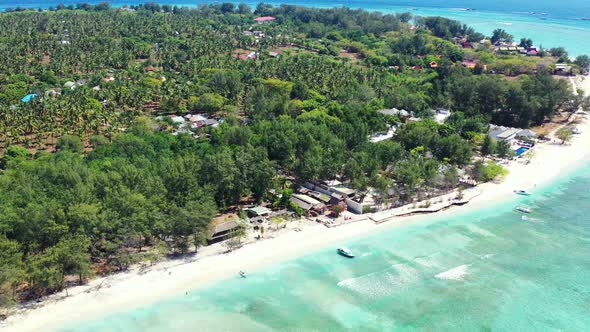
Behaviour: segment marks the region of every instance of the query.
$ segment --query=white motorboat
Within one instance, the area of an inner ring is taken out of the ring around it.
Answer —
[[[524,190],[514,190],[514,194],[515,193],[519,195],[528,196],[533,194]]]
[[[353,258],[354,256],[354,255],[350,249],[343,247],[339,248],[338,247],[337,252],[341,255],[349,258]]]

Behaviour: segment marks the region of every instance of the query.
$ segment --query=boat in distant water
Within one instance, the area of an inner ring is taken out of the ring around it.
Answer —
[[[531,193],[524,190],[514,190],[514,194],[515,193],[519,195],[527,196],[531,195]]]
[[[527,213],[527,214],[532,212],[532,209],[529,208],[524,206],[517,206],[514,208],[518,211],[525,213]]]
[[[351,250],[347,248],[343,247],[337,249],[338,254],[339,254],[346,257],[350,258],[354,258],[355,257]]]

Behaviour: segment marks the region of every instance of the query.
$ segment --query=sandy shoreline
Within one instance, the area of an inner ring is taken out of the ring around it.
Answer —
[[[528,165],[513,163],[508,166],[509,174],[501,184],[488,183],[478,186],[482,193],[465,206],[457,207],[431,215],[422,215],[399,218],[379,225],[367,219],[334,228],[327,228],[322,225],[305,225],[300,232],[287,232],[276,237],[253,243],[229,254],[214,254],[221,248],[213,246],[205,248],[191,261],[176,260],[159,263],[142,272],[138,269],[93,280],[87,285],[70,288],[68,298],[64,292],[53,295],[34,305],[10,317],[0,325],[1,331],[49,331],[82,320],[91,319],[159,301],[221,280],[236,277],[239,270],[252,271],[268,265],[291,259],[309,252],[333,245],[338,245],[347,240],[380,230],[393,227],[401,223],[436,217],[446,217],[475,210],[514,199],[513,189],[524,189],[534,191],[535,187],[546,184],[582,165],[590,159],[590,120],[577,125],[583,133],[574,137],[569,145],[554,143],[545,143],[535,147],[533,157]],[[586,79],[578,85],[590,93],[590,79]]]

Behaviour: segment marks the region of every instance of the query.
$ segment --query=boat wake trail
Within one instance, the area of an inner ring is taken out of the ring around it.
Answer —
[[[483,255],[479,258],[484,259],[488,259],[496,255],[494,254],[487,254]]]
[[[534,218],[526,216],[521,216],[521,218],[523,221],[538,222],[543,222],[543,220],[536,218]]]

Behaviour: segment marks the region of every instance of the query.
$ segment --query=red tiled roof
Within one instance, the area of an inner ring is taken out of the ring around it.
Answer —
[[[254,19],[255,21],[260,22],[272,21],[275,20],[275,17],[269,16],[261,16],[263,17],[258,17]]]
[[[462,64],[464,67],[471,68],[475,68],[477,66],[477,62],[473,61],[471,61],[465,60],[467,61],[463,61]]]

